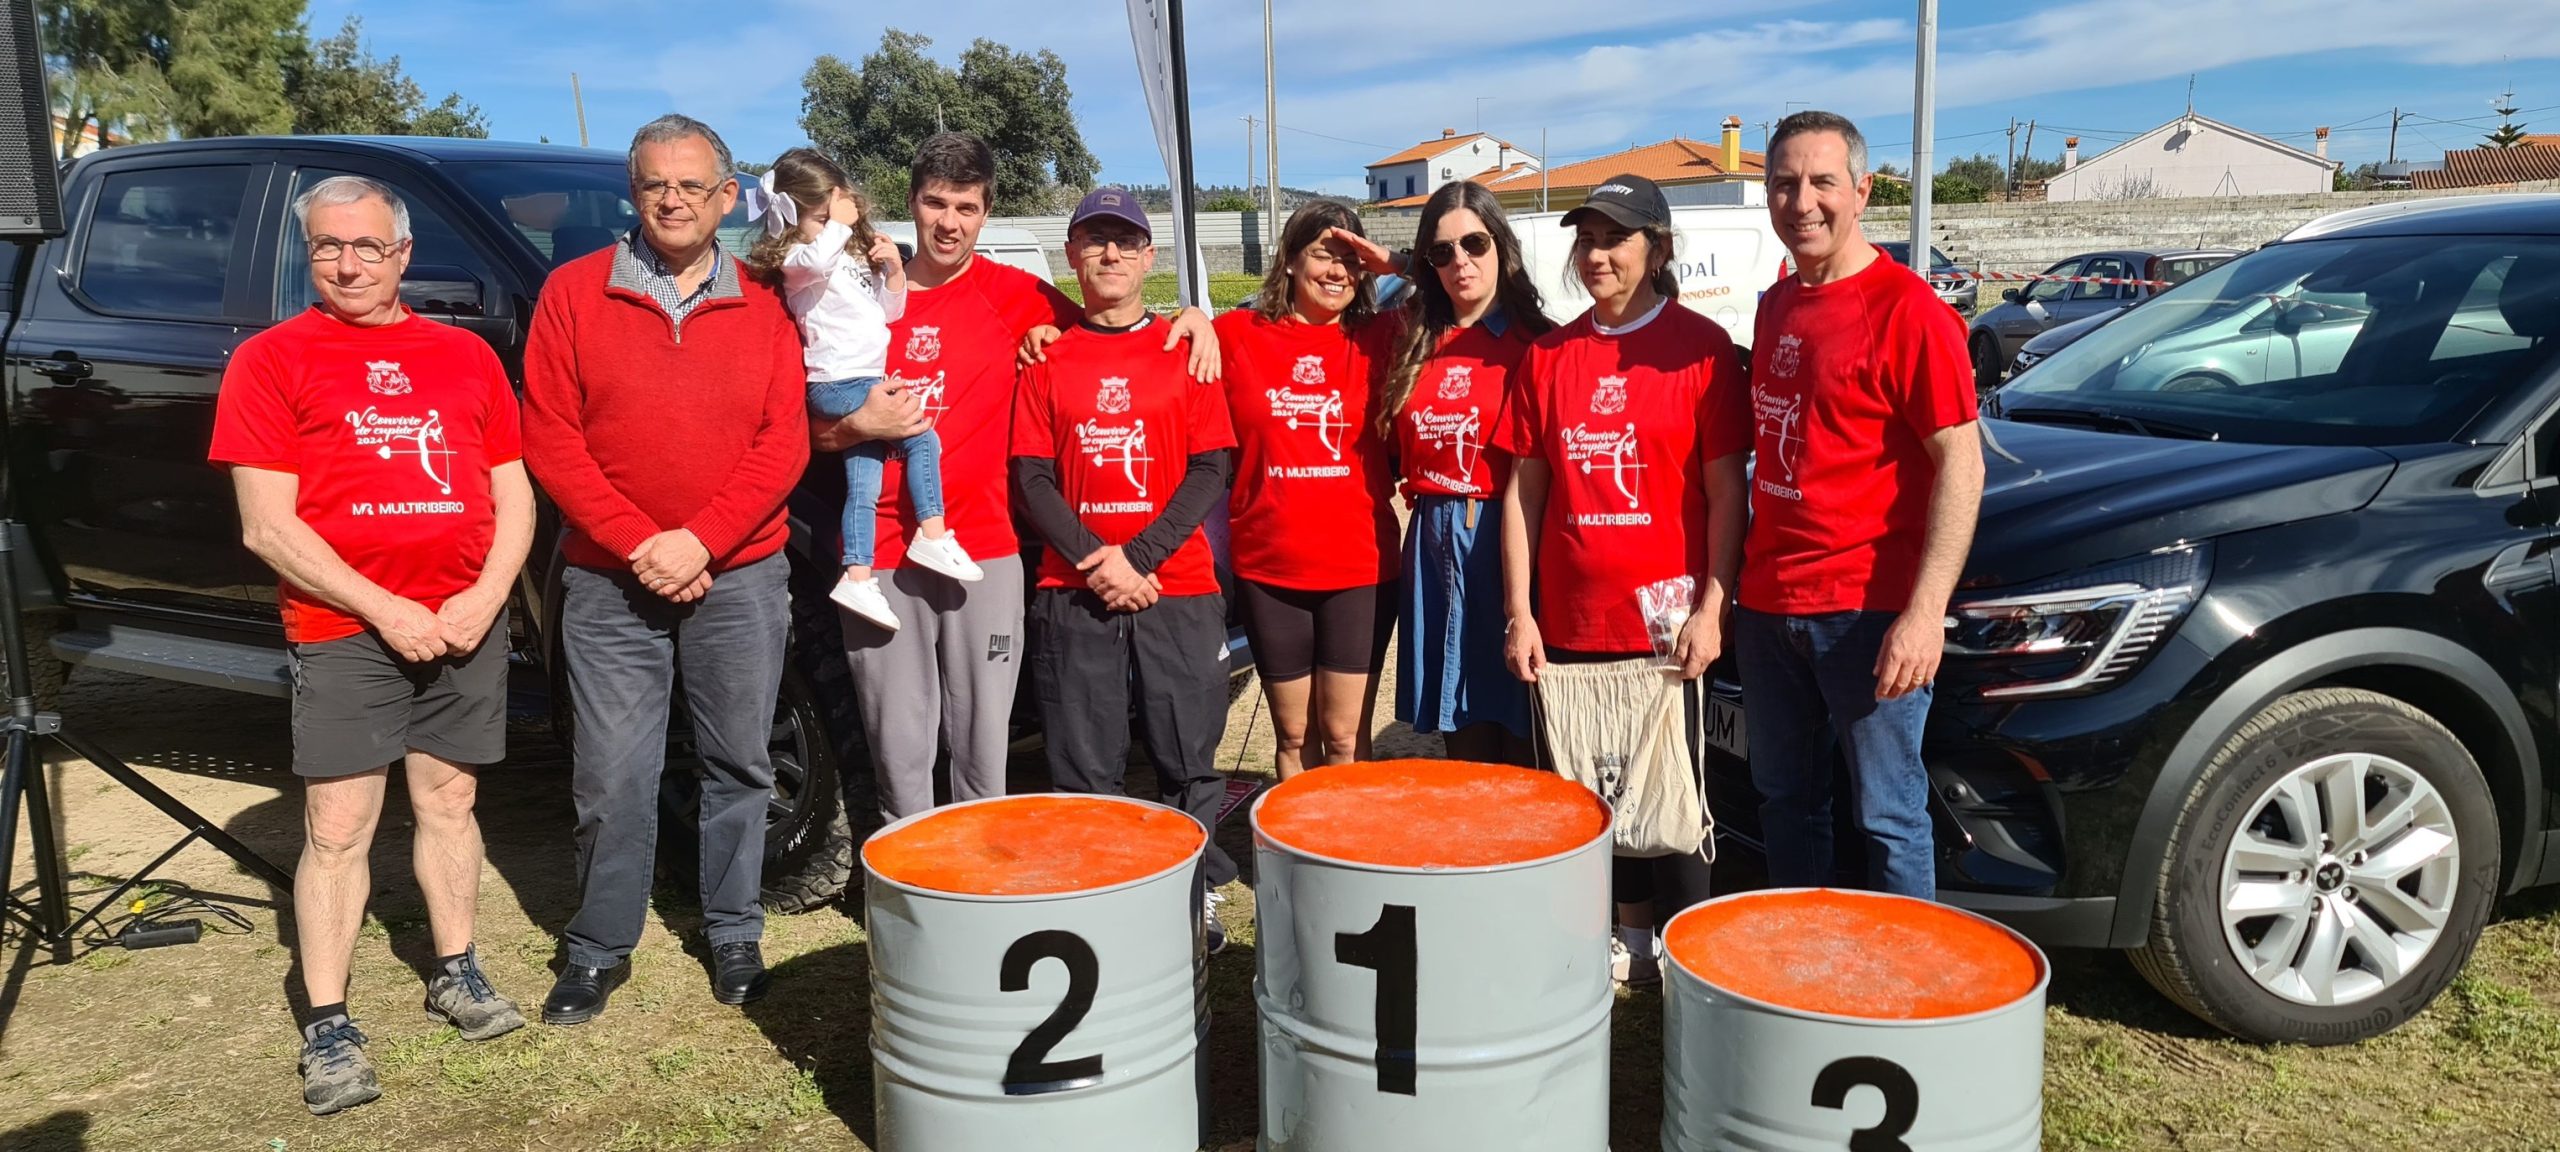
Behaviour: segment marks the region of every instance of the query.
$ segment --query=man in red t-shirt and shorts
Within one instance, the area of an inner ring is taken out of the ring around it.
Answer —
[[[1083,317],[1024,372],[1013,416],[1011,472],[1019,508],[1046,545],[1028,615],[1038,653],[1032,668],[1052,782],[1060,791],[1119,795],[1125,790],[1131,693],[1163,803],[1185,810],[1213,831],[1226,789],[1214,761],[1227,710],[1224,598],[1201,524],[1225,492],[1234,440],[1222,387],[1193,380],[1180,351],[1163,348],[1162,321],[1147,312],[1142,288],[1155,256],[1148,220],[1126,189],[1102,188],[1087,195],[1070,220],[1065,248],[1083,293]],[[1208,893],[1237,878],[1236,865],[1212,839],[1202,868]],[[1224,931],[1208,898],[1203,915],[1212,952],[1224,945]]]
[[[399,280],[412,255],[408,210],[392,189],[364,177],[336,176],[317,182],[294,202],[318,304],[244,342],[223,375],[209,459],[230,469],[248,546],[280,575],[279,597],[292,668],[293,770],[305,779],[305,842],[296,876],[293,910],[306,1002],[299,1013],[306,1106],[321,1115],[376,1099],[380,1085],[345,1005],[352,951],[371,887],[368,860],[392,762],[403,763],[415,823],[415,865],[438,958],[429,979],[425,1011],[469,1040],[487,1039],[523,1026],[521,1012],[491,987],[472,945],[483,848],[473,811],[479,767],[502,760],[505,746],[505,602],[531,542],[534,496],[521,457],[517,402],[492,347],[468,332],[413,316],[399,301]]]
[[[1934,849],[1920,742],[1945,637],[1942,622],[1970,544],[1983,483],[1975,397],[1962,323],[1913,271],[1896,264],[1865,239],[1858,223],[1872,185],[1863,138],[1850,120],[1810,110],[1782,119],[1767,146],[1769,214],[1796,270],[1763,296],[1756,324],[1751,381],[1756,459],[1734,643],[1748,705],[1745,728],[1752,778],[1760,793],[1770,879],[1781,887],[1833,884],[1833,741],[1845,751],[1869,888],[1926,899],[1935,895]]]

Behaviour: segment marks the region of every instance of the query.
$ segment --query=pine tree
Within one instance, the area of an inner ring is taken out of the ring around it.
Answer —
[[[2510,148],[2520,146],[2525,135],[2524,126],[2515,122],[2513,118],[2520,110],[2517,106],[2511,89],[2500,97],[2494,110],[2502,117],[2502,123],[2486,135],[2486,146],[2494,148]]]

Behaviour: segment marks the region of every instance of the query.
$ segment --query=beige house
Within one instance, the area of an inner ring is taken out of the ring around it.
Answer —
[[[2328,128],[2317,130],[2314,151],[2303,150],[2190,112],[2084,161],[2079,158],[2078,137],[2067,140],[2062,170],[2044,182],[2046,200],[2061,201],[2325,193],[2333,190],[2338,163],[2326,157]]]

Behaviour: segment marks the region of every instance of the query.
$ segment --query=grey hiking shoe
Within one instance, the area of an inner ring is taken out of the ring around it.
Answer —
[[[361,1048],[367,1041],[351,1019],[307,1040],[299,1059],[306,1104],[313,1115],[327,1115],[372,1101],[381,1094],[374,1066]]]
[[[455,1027],[465,1041],[488,1040],[525,1026],[526,1021],[515,1004],[498,994],[478,964],[476,948],[465,952],[458,974],[439,972],[428,984],[424,1011],[433,1019]]]

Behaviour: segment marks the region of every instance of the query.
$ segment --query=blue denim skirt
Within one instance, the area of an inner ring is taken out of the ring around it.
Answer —
[[[1503,663],[1504,623],[1499,502],[1425,495],[1417,500],[1403,545],[1396,718],[1422,733],[1453,731],[1482,721],[1500,724],[1515,736],[1527,737],[1530,729],[1528,687],[1510,675]],[[1470,504],[1474,507],[1474,524],[1467,523]]]

